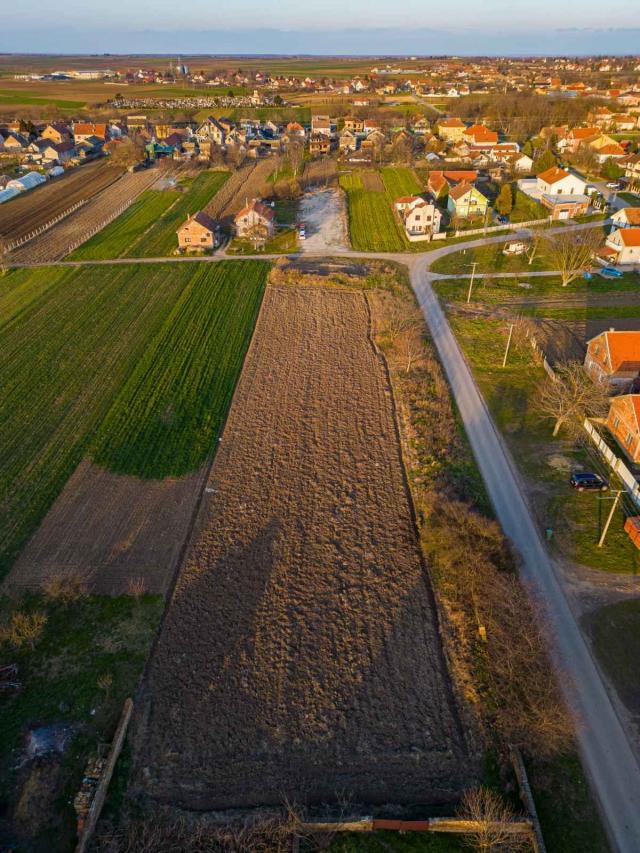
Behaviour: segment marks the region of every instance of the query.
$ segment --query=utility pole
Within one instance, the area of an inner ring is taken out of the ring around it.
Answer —
[[[599,549],[603,546],[609,527],[618,504],[620,497],[624,490],[618,490],[601,536],[597,546]]]
[[[511,343],[513,330],[514,328],[514,323],[510,324],[510,325],[508,338],[504,355],[502,366],[504,368],[506,365],[508,355]]]
[[[472,289],[474,281],[475,273],[478,261],[471,264],[472,267],[472,271],[468,293],[467,298],[467,305],[471,299]]]

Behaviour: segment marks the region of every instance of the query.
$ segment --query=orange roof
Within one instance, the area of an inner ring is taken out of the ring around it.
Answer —
[[[538,175],[538,178],[546,183],[551,185],[565,178],[570,176],[570,173],[565,170],[555,166],[543,172]]]
[[[465,182],[463,182],[451,189],[450,195],[455,201],[461,198],[473,189],[471,185]]]
[[[600,155],[607,155],[614,156],[612,155],[624,156],[624,149],[619,145],[614,143],[606,145],[599,149],[597,153]]]
[[[627,220],[631,225],[635,225],[640,226],[640,208],[631,207],[629,208],[623,208],[616,212],[619,213],[624,213]]]
[[[640,331],[623,331],[609,330],[601,333],[587,342],[592,356],[606,368],[608,373],[625,372],[640,370]],[[605,344],[605,350],[597,353],[590,345],[602,338]]]
[[[618,230],[623,243],[627,247],[640,247],[640,227],[633,227],[629,228],[625,228]]]
[[[592,127],[582,128],[573,128],[569,133],[576,139],[584,139],[588,138],[592,136],[596,136],[601,135],[600,129],[596,127]]]
[[[82,123],[76,123],[73,127],[74,135],[92,135],[105,138],[106,134],[107,125],[104,123],[95,124],[90,122],[86,122]]]
[[[448,118],[450,119],[445,119],[438,122],[438,127],[464,127],[464,124],[460,118]]]

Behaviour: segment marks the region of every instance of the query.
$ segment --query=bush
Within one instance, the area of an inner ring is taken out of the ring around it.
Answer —
[[[2,628],[0,635],[0,642],[8,642],[16,648],[21,648],[27,644],[32,650],[41,635],[47,622],[47,615],[41,612],[35,612],[30,614],[18,612],[13,614],[8,625]]]

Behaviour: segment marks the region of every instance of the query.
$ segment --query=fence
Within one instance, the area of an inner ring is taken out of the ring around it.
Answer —
[[[69,254],[104,228],[125,211],[136,200],[137,196],[129,199],[117,208],[109,213],[100,223],[91,228],[75,241],[63,250],[62,256]]]
[[[491,226],[474,229],[455,230],[453,237],[466,236],[482,235],[499,231],[516,231],[530,226],[547,224],[552,221],[551,216],[541,219],[515,223],[511,223],[495,226]]]
[[[626,490],[636,505],[640,508],[640,485],[637,479],[624,462],[609,446],[604,440],[595,426],[587,417],[582,425],[600,454],[622,481]]]
[[[52,219],[20,238],[7,244],[6,251],[8,252],[21,246],[43,233],[87,203],[88,199],[82,199]]]
[[[532,334],[530,340],[531,345],[535,352],[537,352],[541,357],[543,366],[550,378],[555,380],[556,374],[553,368],[549,362],[544,351],[536,339]]]

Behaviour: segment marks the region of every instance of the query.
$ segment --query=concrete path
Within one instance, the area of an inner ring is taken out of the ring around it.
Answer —
[[[577,720],[579,749],[603,811],[612,841],[619,853],[638,853],[640,849],[640,767],[569,605],[546,548],[541,539],[512,458],[497,430],[431,286],[427,263],[412,265],[411,282],[440,356],[475,457],[503,530],[522,556],[521,574],[545,615],[552,631],[551,648],[560,674],[560,682],[567,701]]]

